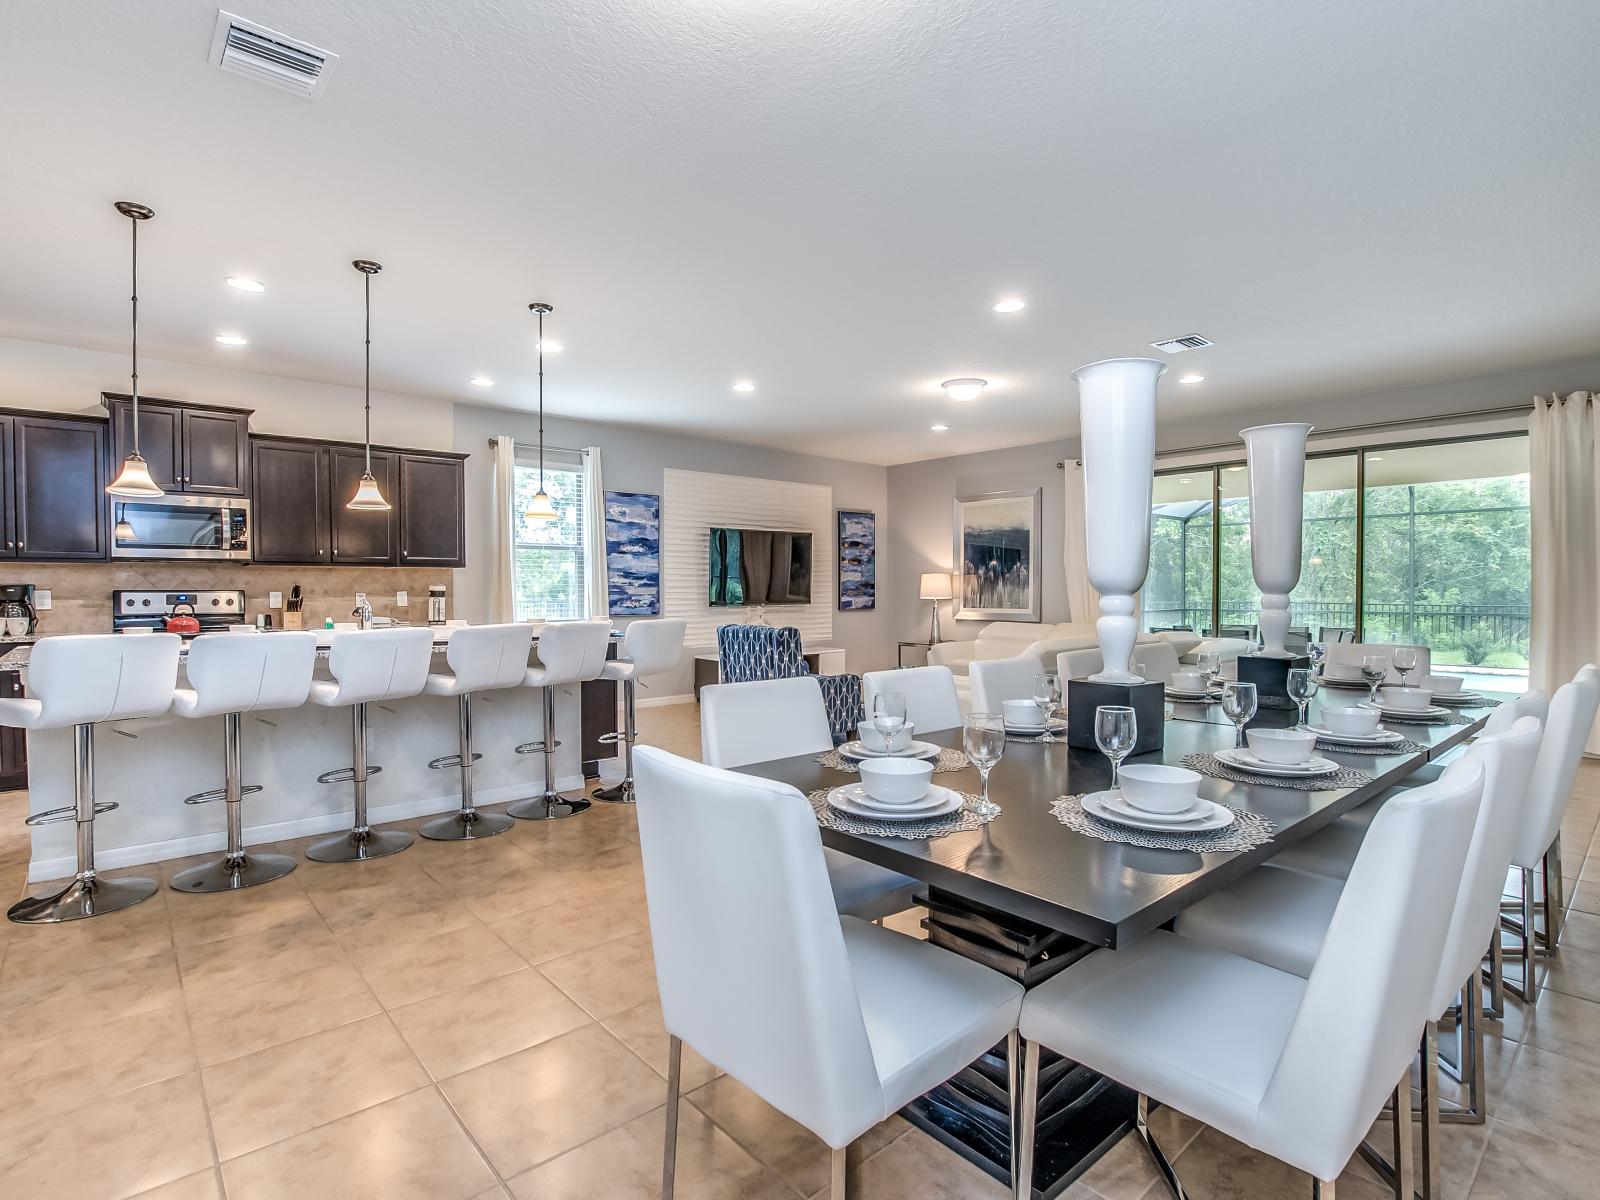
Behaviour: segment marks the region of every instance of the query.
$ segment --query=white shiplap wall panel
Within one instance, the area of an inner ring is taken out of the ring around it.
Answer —
[[[796,625],[807,646],[831,640],[837,563],[831,487],[673,469],[663,471],[662,560],[663,615],[687,621],[686,645],[699,649],[714,647],[716,625],[749,621],[752,609],[713,608],[708,604],[709,530],[717,526],[811,532],[813,536],[812,604],[801,606],[770,606],[766,611],[770,623]]]

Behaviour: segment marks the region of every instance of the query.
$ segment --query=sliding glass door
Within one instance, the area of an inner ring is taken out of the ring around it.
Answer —
[[[1180,628],[1201,629],[1211,625],[1213,608],[1213,478],[1210,470],[1156,476],[1153,497],[1150,570],[1141,597],[1141,611],[1146,631]]]

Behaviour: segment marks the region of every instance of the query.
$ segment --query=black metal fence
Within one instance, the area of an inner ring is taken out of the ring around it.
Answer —
[[[1468,660],[1501,651],[1527,654],[1530,613],[1528,604],[1488,605],[1458,605],[1390,603],[1365,605],[1364,639],[1379,642],[1407,641],[1429,646],[1446,645],[1460,648]],[[1321,628],[1354,628],[1357,624],[1355,603],[1292,603],[1291,626],[1309,628],[1314,635]],[[1156,606],[1143,609],[1146,623],[1151,627],[1185,626],[1205,633],[1212,619],[1209,606]],[[1258,612],[1253,604],[1224,605],[1220,609],[1221,625],[1253,627]]]

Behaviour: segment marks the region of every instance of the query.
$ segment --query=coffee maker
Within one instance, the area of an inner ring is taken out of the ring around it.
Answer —
[[[0,637],[34,636],[38,620],[34,600],[35,587],[31,584],[2,584],[0,588]]]
[[[427,621],[429,625],[442,625],[446,623],[447,608],[446,591],[444,585],[429,585],[427,591]]]

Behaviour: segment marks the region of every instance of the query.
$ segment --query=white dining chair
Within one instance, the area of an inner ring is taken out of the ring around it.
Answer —
[[[930,666],[870,672],[863,674],[864,711],[867,721],[872,718],[874,698],[881,692],[897,692],[905,696],[908,720],[917,732],[925,734],[961,727],[963,720],[959,696],[953,673],[947,666]]]
[[[1516,841],[1540,747],[1540,725],[1536,718],[1524,717],[1509,731],[1483,736],[1442,775],[1447,780],[1481,769],[1483,796],[1454,905],[1423,1043],[1423,1196],[1429,1200],[1441,1196],[1437,1018],[1460,999],[1462,1030],[1460,1066],[1468,1091],[1467,1103],[1449,1118],[1481,1125],[1487,1116],[1480,976],[1484,954],[1497,933],[1501,892]],[[1186,910],[1175,923],[1175,933],[1296,975],[1310,976],[1345,887],[1344,881],[1267,864]]]
[[[1034,678],[1044,670],[1036,658],[1027,655],[1011,658],[974,661],[968,669],[971,683],[972,711],[978,713],[1002,714],[1007,700],[1033,700],[1035,695]]]
[[[1097,952],[1030,991],[1023,1006],[1024,1074],[1017,1197],[1030,1197],[1042,1047],[1048,1048],[1137,1092],[1136,1132],[1177,1196],[1176,1173],[1148,1132],[1148,1102],[1152,1098],[1311,1175],[1313,1197],[1331,1200],[1336,1180],[1390,1096],[1395,1102],[1396,1193],[1409,1199],[1413,1186],[1409,1067],[1431,1007],[1445,940],[1481,797],[1484,773],[1473,763],[1447,779],[1396,797],[1377,817],[1307,978],[1166,931],[1154,931],[1127,949]]]
[[[846,1148],[854,1139],[1014,1034],[1023,992],[1021,984],[939,947],[835,913],[814,815],[804,796],[788,785],[690,762],[655,748],[640,747],[635,761],[638,826],[663,1023],[670,1037],[662,1197],[672,1198],[683,1043],[829,1144],[833,1200],[846,1200]]]
[[[814,676],[704,686],[700,695],[702,761],[711,766],[727,769],[799,755],[827,753],[835,748],[819,684]],[[915,879],[824,847],[822,853],[838,912],[869,921],[877,921],[910,908],[919,885]]]
[[[1325,674],[1331,668],[1335,676],[1359,682],[1362,659],[1369,655],[1380,655],[1389,660],[1389,668],[1385,683],[1397,686],[1401,681],[1401,674],[1393,667],[1393,653],[1399,649],[1411,649],[1417,652],[1417,664],[1405,674],[1413,686],[1431,671],[1431,652],[1428,647],[1403,644],[1336,642],[1327,644],[1323,669]]]
[[[1180,666],[1179,654],[1172,645],[1162,641],[1135,643],[1130,655],[1130,669],[1148,681],[1166,684]],[[1072,678],[1083,678],[1102,669],[1103,663],[1099,649],[1094,646],[1075,650],[1063,651],[1057,658],[1056,667],[1063,681]]]
[[[1103,661],[1099,650],[1093,646],[1079,649],[1063,651],[1056,657],[1057,670],[1065,688],[1067,681],[1071,679],[1082,679],[1102,669]]]

